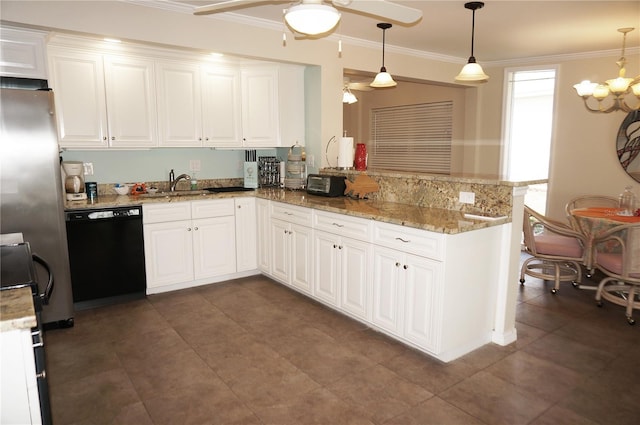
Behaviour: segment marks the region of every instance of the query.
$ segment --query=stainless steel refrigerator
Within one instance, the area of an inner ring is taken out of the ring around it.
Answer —
[[[29,242],[32,252],[45,259],[52,271],[54,278],[54,287],[49,304],[43,307],[42,320],[44,324],[67,327],[73,325],[73,303],[64,212],[64,196],[61,183],[60,160],[54,112],[54,99],[52,91],[1,88],[0,93],[0,234],[22,233],[24,241]],[[38,270],[38,283],[41,287],[48,283],[44,270]]]

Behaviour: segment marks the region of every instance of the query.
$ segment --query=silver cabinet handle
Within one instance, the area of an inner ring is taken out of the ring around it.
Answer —
[[[39,379],[45,379],[46,377],[46,371],[44,370],[41,372],[36,374],[36,378]]]
[[[114,141],[115,139],[114,135],[113,137],[112,135],[111,140]]]
[[[395,238],[395,239],[405,243],[409,243],[410,241],[411,240],[406,240],[402,238],[398,237]]]
[[[192,230],[189,226],[189,228],[187,228],[187,231],[191,231]]]
[[[403,269],[406,269],[404,270],[408,269],[408,265],[405,264],[403,267]]]
[[[194,230],[197,231],[198,229],[198,227],[195,227]]]
[[[342,246],[338,246],[338,250],[339,248],[340,250],[344,247]]]
[[[400,267],[401,264],[398,262],[396,262],[395,265],[396,267]]]
[[[334,226],[340,227],[344,227],[345,226],[334,222],[331,224]]]
[[[31,333],[31,334],[34,339],[37,338],[37,342],[34,342],[32,345],[33,348],[43,347],[44,346],[44,342],[42,336],[42,334],[40,330],[37,330]]]

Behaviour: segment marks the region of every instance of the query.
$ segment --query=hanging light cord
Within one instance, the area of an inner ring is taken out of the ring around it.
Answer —
[[[383,37],[382,56],[382,66],[381,70],[382,72],[386,72],[386,69],[384,65],[385,61],[385,36],[386,30],[387,29],[383,28]]]
[[[475,63],[474,50],[474,44],[475,24],[475,9],[473,9],[472,14],[472,28],[471,47],[471,57]]]

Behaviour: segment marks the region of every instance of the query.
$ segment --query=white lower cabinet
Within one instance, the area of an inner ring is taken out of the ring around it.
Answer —
[[[441,263],[427,258],[376,245],[373,249],[374,264],[373,279],[373,306],[372,323],[392,334],[430,351],[435,351],[437,347],[437,340],[438,310],[440,305],[441,269]]]
[[[256,199],[252,197],[235,198],[235,232],[236,246],[237,268],[238,273],[239,272],[257,269],[257,229],[256,206]]]
[[[206,279],[236,273],[236,246],[234,204],[233,199],[151,204],[143,206],[145,258],[147,281],[147,293],[163,292],[163,287],[181,284],[185,287],[198,282],[207,283]]]
[[[367,243],[321,231],[316,231],[314,235],[314,268],[315,272],[314,281],[314,296],[319,299],[360,318],[367,319],[369,309],[368,304],[369,271],[370,245]]]
[[[41,424],[42,422],[35,365],[35,361],[31,328],[9,330],[0,332],[0,369],[2,373],[0,383],[0,424]]]
[[[272,251],[271,272],[274,278],[303,292],[311,294],[312,290],[311,269],[312,259],[311,255],[312,251],[312,232],[311,228],[286,222],[278,219],[272,218],[270,235]]]
[[[265,199],[258,199],[256,201],[257,238],[257,266],[260,271],[268,275],[271,275],[271,241],[270,234],[271,230],[270,223],[270,213],[269,209],[270,205],[270,201]]]
[[[312,253],[313,247],[311,221],[312,209],[303,208],[277,202],[271,202],[269,212],[270,218],[270,229],[269,236],[270,240],[271,262],[270,268],[272,277],[300,291],[308,294],[312,294]]]

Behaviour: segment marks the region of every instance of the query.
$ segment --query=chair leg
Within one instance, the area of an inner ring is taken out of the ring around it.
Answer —
[[[636,286],[634,285],[630,285],[627,302],[626,311],[626,317],[629,324],[630,325],[634,325],[635,321],[632,316],[635,299],[635,294]]]

